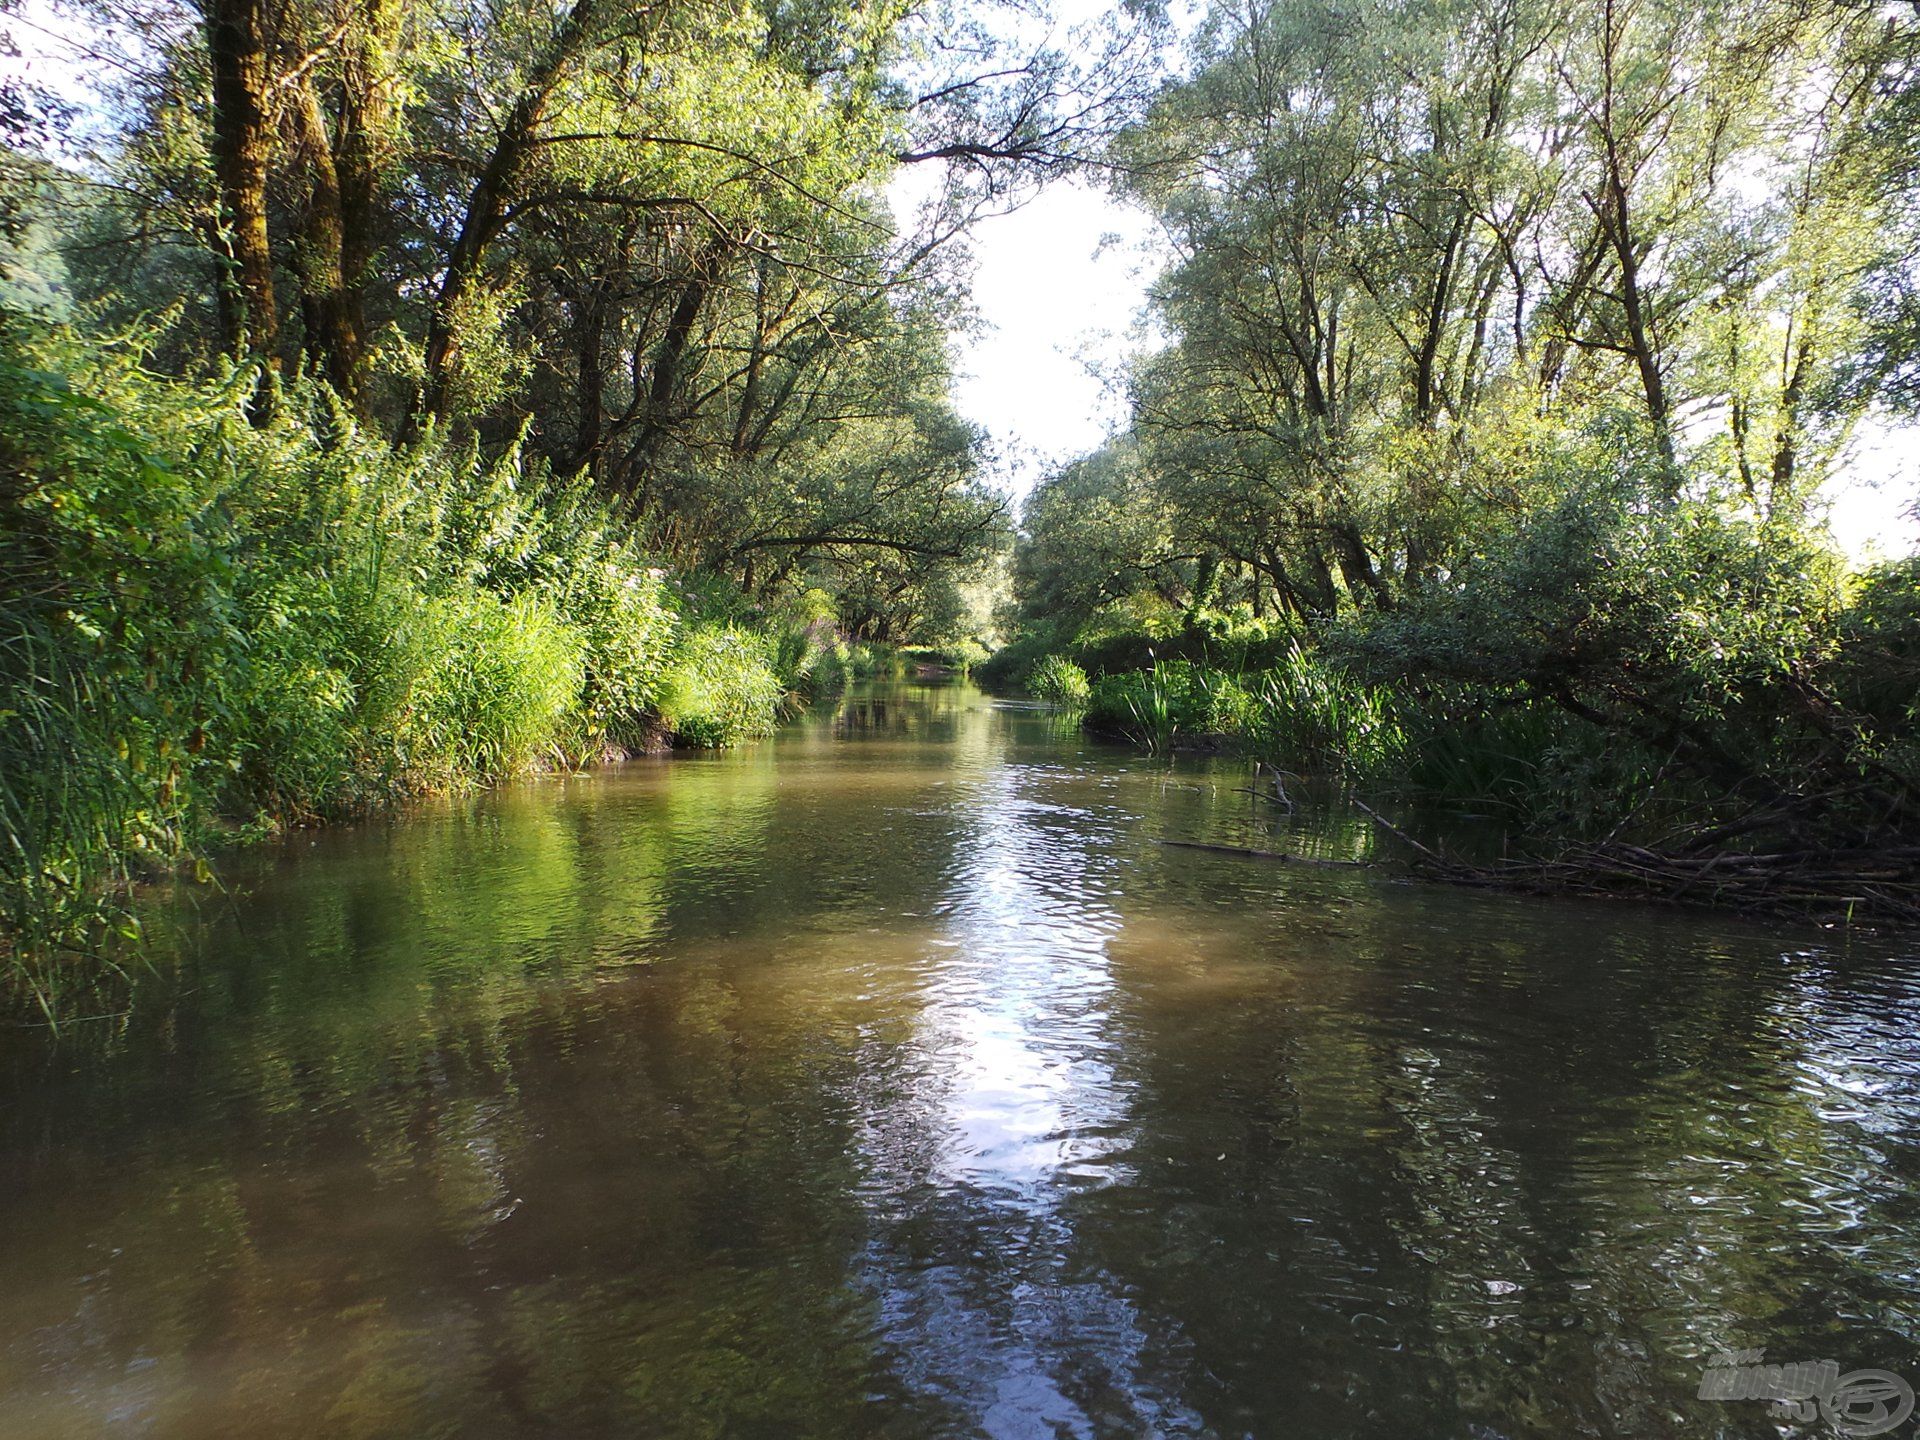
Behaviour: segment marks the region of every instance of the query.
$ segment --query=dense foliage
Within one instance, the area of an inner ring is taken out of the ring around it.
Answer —
[[[235,826],[279,825],[350,814],[412,794],[645,746],[659,739],[718,746],[767,732],[790,689],[817,686],[848,653],[832,626],[734,628],[713,594],[676,589],[611,508],[579,478],[560,480],[517,446],[490,460],[432,433],[397,451],[359,426],[321,389],[290,386],[266,424],[250,420],[251,378],[241,370],[195,386],[153,378],[129,349],[104,355],[59,332],[24,334],[16,323],[0,342],[0,441],[7,448],[0,540],[8,596],[0,652],[9,707],[0,717],[0,797],[7,845],[0,862],[8,934],[31,942],[29,977],[50,1006],[63,972],[49,957],[91,949],[126,920],[108,882],[171,868]]]
[[[1054,654],[1094,674],[1089,719],[1151,740],[1217,731],[1282,764],[1391,778],[1495,802],[1541,835],[1630,832],[1659,846],[1904,851],[1920,839],[1911,561],[1848,569],[1822,526],[1822,497],[1863,421],[1896,419],[1911,402],[1912,277],[1920,247],[1912,150],[1917,32],[1910,14],[1866,8],[1612,0],[1590,7],[1393,0],[1340,4],[1214,5],[1193,40],[1190,68],[1114,146],[1121,186],[1155,215],[1173,244],[1152,303],[1168,343],[1136,360],[1129,431],[1043,483],[1027,504],[1013,567],[1018,635],[986,673],[1012,683]]]
[[[256,419],[273,412],[278,378],[322,379],[362,427],[400,444],[426,432],[476,438],[489,456],[515,444],[560,474],[583,473],[670,567],[718,576],[766,606],[823,587],[847,629],[867,639],[957,641],[987,631],[971,589],[1004,542],[1005,502],[980,479],[986,443],[948,402],[949,334],[966,321],[964,235],[973,218],[1016,201],[1039,176],[1080,163],[1147,92],[1155,21],[1145,9],[1062,30],[1019,4],[981,11],[725,0],[471,7],[297,0],[73,0],[58,31],[32,34],[85,60],[101,104],[93,114],[39,117],[21,96],[7,134],[33,146],[0,154],[0,297],[112,333],[137,325],[154,369],[193,379],[221,358],[257,367]],[[905,169],[925,177],[915,206],[888,195]]]
[[[473,7],[363,0],[74,0],[31,35],[80,59],[98,105],[75,108],[16,75],[0,84],[0,496],[4,950],[51,1011],[70,956],[129,923],[119,899],[129,881],[200,855],[214,834],[346,814],[396,797],[670,740],[716,746],[767,733],[788,701],[879,669],[881,648],[916,641],[979,656],[1008,523],[982,434],[949,403],[950,334],[966,321],[963,238],[973,218],[1017,201],[1041,176],[1082,163],[1145,96],[1156,18],[1145,9],[1064,31],[1020,4],[993,16],[888,4],[593,0]],[[904,166],[931,176],[905,214],[887,196]]]

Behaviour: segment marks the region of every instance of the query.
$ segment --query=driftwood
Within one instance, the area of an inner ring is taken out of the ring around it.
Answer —
[[[1249,787],[1235,787],[1233,793],[1244,793],[1269,802],[1282,805],[1290,811],[1294,808],[1292,802],[1284,796],[1277,796],[1267,791],[1248,786]]]
[[[1811,848],[1709,853],[1658,850],[1617,840],[1569,844],[1549,858],[1509,858],[1480,865],[1461,860],[1425,845],[1356,799],[1355,805],[1383,830],[1415,851],[1414,869],[1454,883],[1524,893],[1626,897],[1747,909],[1757,912],[1920,923],[1920,846],[1849,849]]]
[[[1258,795],[1282,806],[1290,813],[1295,809],[1294,803],[1286,791],[1284,781],[1287,773],[1275,767],[1256,760],[1254,764],[1254,785],[1247,788],[1247,793]],[[1271,774],[1273,782],[1273,793],[1269,796],[1259,788],[1261,776]]]
[[[1361,869],[1368,868],[1367,862],[1324,859],[1283,852],[1246,847],[1170,839],[1158,839],[1154,842],[1166,847],[1190,849],[1320,868]]]

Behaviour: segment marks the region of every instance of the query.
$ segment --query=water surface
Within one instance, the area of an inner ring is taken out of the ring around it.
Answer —
[[[1724,1348],[1920,1375],[1920,969],[1900,943],[1633,907],[1544,903],[1160,846],[1165,837],[1364,855],[1368,836],[1345,820],[1280,823],[1257,812],[1233,763],[1154,760],[1089,744],[1045,712],[994,703],[966,686],[867,690],[742,753],[638,762],[294,840],[231,866],[231,898],[177,916],[177,943],[126,1019],[0,1041],[0,1436],[841,1436],[1712,1437],[1832,1433],[1697,1393],[1707,1360]]]

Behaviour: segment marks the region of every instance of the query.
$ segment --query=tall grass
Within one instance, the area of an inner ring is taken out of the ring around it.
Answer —
[[[1487,808],[1519,823],[1569,834],[1594,833],[1616,817],[1619,797],[1639,797],[1641,805],[1672,809],[1694,799],[1656,754],[1584,725],[1544,702],[1490,706],[1470,692],[1392,690],[1368,684],[1338,663],[1295,645],[1273,664],[1239,674],[1187,660],[1162,660],[1147,668],[1103,675],[1091,683],[1083,724],[1161,752],[1185,746],[1231,749],[1281,769],[1312,776],[1393,784]],[[1029,686],[1073,664],[1059,656],[1035,664]]]
[[[0,330],[0,933],[0,968],[51,1016],[132,928],[127,882],[178,868],[227,835],[361,811],[409,795],[587,759],[640,742],[672,701],[675,727],[688,743],[725,744],[770,729],[782,689],[763,641],[736,631],[684,624],[668,582],[618,520],[578,482],[558,482],[511,449],[493,464],[431,436],[402,453],[360,430],[321,393],[290,385],[270,424],[248,422],[249,376],[191,385],[144,374],[137,345],[106,348],[10,322]]]
[[[693,630],[678,648],[664,682],[659,713],[678,743],[704,748],[724,747],[773,732],[786,689],[774,666],[772,648],[764,638],[730,627],[713,627]]]
[[[1407,758],[1407,737],[1385,694],[1296,646],[1275,666],[1238,675],[1187,660],[1162,661],[1145,670],[1106,675],[1093,683],[1086,713],[1088,727],[1123,734],[1155,750],[1171,749],[1185,742],[1228,743],[1257,758],[1285,768],[1326,775],[1373,778],[1395,774]]]
[[[116,893],[139,873],[175,863],[188,852],[202,823],[209,780],[225,784],[240,661],[246,650],[245,618],[233,597],[235,523],[202,485],[104,402],[15,353],[0,351],[0,708],[0,903],[9,973],[50,1017],[79,981],[72,972],[134,923]]]
[[[1247,698],[1242,725],[1243,743],[1252,756],[1287,769],[1374,779],[1402,772],[1408,758],[1408,735],[1389,694],[1356,680],[1350,673],[1295,645],[1280,663],[1242,678]]]
[[[1469,703],[1449,703],[1452,697],[1434,694],[1410,714],[1409,779],[1420,788],[1439,794],[1479,799],[1503,808],[1518,809],[1533,805],[1546,787],[1558,754],[1571,738],[1565,716],[1540,702],[1491,710]]]
[[[585,637],[540,599],[525,593],[507,601],[485,593],[458,592],[431,602],[424,623],[442,660],[429,671],[405,719],[411,733],[419,737],[421,752],[438,759],[444,771],[422,777],[452,784],[467,776],[494,777],[517,773],[545,759],[564,763],[563,740],[581,699]]]
[[[797,698],[814,698],[837,693],[849,684],[899,673],[900,659],[893,649],[852,639],[839,631],[830,615],[816,615],[803,623],[788,622],[771,630],[771,663],[784,688]]]
[[[119,900],[140,852],[169,856],[177,848],[161,797],[167,781],[120,752],[113,717],[121,708],[103,681],[75,664],[43,614],[13,613],[0,647],[8,691],[0,726],[0,948],[13,980],[50,1021],[57,1017],[67,995],[101,967],[74,976],[75,962],[105,955],[109,940],[137,938],[135,918]]]
[[[1611,735],[1541,700],[1488,704],[1456,691],[1428,691],[1418,704],[1403,704],[1408,732],[1408,780],[1421,791],[1470,801],[1527,829],[1560,835],[1597,836],[1616,828],[1624,810],[1647,822],[1710,808],[1715,798],[1696,777],[1678,771],[1666,756],[1630,737]]]
[[[990,688],[1032,687],[1036,671],[1052,655],[1071,661],[1091,676],[1149,670],[1157,664],[1184,659],[1225,674],[1238,675],[1285,663],[1298,642],[1293,628],[1278,620],[1204,610],[1177,617],[1162,616],[1146,624],[1136,612],[1100,613],[1076,628],[1042,623],[1021,632],[972,669],[976,680]]]
[[[1158,662],[1148,669],[1105,675],[1092,683],[1084,719],[1089,728],[1123,734],[1155,750],[1170,749],[1185,741],[1241,735],[1246,727],[1247,693],[1235,677],[1188,660]]]
[[[1027,680],[1027,687],[1037,697],[1065,707],[1084,707],[1091,698],[1091,684],[1085,671],[1076,663],[1062,656],[1052,655],[1046,657],[1032,669]]]

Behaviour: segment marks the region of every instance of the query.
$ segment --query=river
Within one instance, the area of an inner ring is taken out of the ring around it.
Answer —
[[[1833,1434],[1754,1400],[1700,1398],[1707,1367],[1735,1350],[1920,1378],[1920,969],[1913,945],[1715,915],[1468,894],[1374,870],[1309,869],[1156,843],[1189,838],[1351,858],[1369,842],[1354,822],[1263,816],[1231,761],[1155,759],[1087,741],[1057,717],[949,684],[862,689],[759,746],[534,782],[251,850],[224,868],[225,893],[155,914],[157,961],[126,1016],[10,1033],[0,1054],[0,1437],[832,1436],[1697,1437]]]

